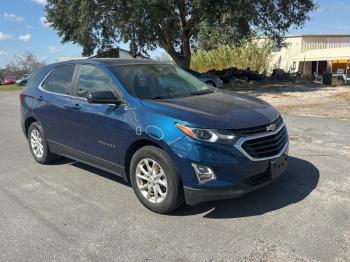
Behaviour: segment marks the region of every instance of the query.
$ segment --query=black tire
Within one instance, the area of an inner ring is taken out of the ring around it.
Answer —
[[[48,164],[53,162],[57,157],[56,155],[50,152],[45,134],[42,127],[39,122],[33,122],[29,127],[27,136],[30,150],[33,157],[38,163],[43,164]],[[33,140],[31,135],[34,130],[35,130],[40,134],[42,147],[42,156],[38,156],[34,151],[32,144],[32,140]]]
[[[214,82],[210,80],[206,81],[206,84],[212,86],[212,87],[216,87],[216,86],[215,82]]]
[[[161,149],[154,146],[145,146],[140,149],[136,152],[132,158],[130,165],[130,178],[133,189],[136,195],[142,204],[149,209],[154,212],[161,214],[167,214],[173,211],[177,208],[184,203],[184,197],[181,182],[179,176],[176,171],[176,168],[172,160],[165,151]],[[142,194],[138,186],[136,179],[136,169],[139,162],[144,159],[151,159],[155,161],[160,165],[164,172],[167,182],[166,195],[164,199],[161,203],[153,203],[146,199]]]

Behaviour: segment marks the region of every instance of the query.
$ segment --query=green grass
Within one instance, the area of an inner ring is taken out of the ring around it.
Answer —
[[[19,91],[23,89],[23,86],[13,85],[0,85],[0,92],[11,91]]]

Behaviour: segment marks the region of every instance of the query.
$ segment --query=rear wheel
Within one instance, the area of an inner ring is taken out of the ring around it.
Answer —
[[[155,212],[163,214],[169,213],[179,207],[184,201],[180,180],[172,161],[165,151],[153,146],[145,146],[136,152],[131,161],[130,172],[130,178],[135,194],[144,206]]]
[[[39,163],[44,164],[48,164],[52,162],[56,159],[56,155],[50,152],[47,141],[45,135],[41,126],[38,122],[34,122],[29,126],[28,131],[28,137],[29,147],[32,154],[35,160]]]

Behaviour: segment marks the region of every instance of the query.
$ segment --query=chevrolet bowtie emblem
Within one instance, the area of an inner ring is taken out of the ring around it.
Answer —
[[[276,126],[277,127],[275,123],[271,124],[266,127],[266,131],[268,132],[272,132],[276,130]]]

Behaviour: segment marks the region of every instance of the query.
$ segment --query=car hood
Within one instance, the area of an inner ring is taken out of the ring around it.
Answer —
[[[267,124],[277,119],[279,114],[277,110],[269,104],[259,99],[252,97],[235,93],[230,91],[219,90],[209,94],[172,99],[150,100],[141,100],[141,103],[148,109],[188,123],[198,127],[207,128],[230,129],[239,129]]]

